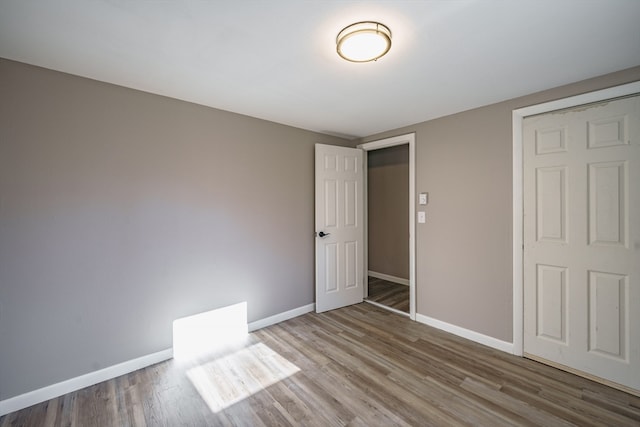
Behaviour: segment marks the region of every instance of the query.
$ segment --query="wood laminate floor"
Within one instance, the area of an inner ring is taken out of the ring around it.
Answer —
[[[368,295],[367,300],[375,302],[404,312],[409,314],[409,297],[409,286],[407,286],[391,282],[381,279],[369,276],[368,279]]]
[[[0,426],[214,426],[218,425],[267,426],[283,425],[302,426],[515,426],[640,426],[640,398],[535,362],[503,353],[409,320],[402,316],[365,303],[320,314],[310,313],[252,333],[244,345],[229,348],[196,363],[180,364],[173,359],[34,406],[0,418]]]

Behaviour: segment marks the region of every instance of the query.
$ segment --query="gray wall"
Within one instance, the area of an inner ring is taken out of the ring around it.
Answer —
[[[345,145],[344,140],[0,59],[0,400],[127,360],[169,348],[172,344],[171,327],[174,319],[246,300],[249,322],[314,302],[314,148],[314,143]]]
[[[368,226],[368,270],[385,274],[409,280],[409,193],[409,154],[408,145],[401,145],[367,152],[368,173],[367,180]]]
[[[416,131],[416,192],[429,192],[426,224],[417,224],[416,249],[416,273],[417,313],[509,342],[512,340],[512,110],[527,106],[633,81],[640,80],[640,66],[620,72],[402,128],[364,138],[362,143]]]

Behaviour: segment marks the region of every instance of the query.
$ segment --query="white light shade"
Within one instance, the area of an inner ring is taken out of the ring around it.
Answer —
[[[388,27],[380,23],[379,22],[359,22],[346,27],[337,35],[337,53],[343,58],[349,61],[356,62],[365,62],[374,61],[386,54],[391,47],[391,33]]]

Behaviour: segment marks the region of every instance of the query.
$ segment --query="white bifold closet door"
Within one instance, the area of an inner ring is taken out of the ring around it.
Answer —
[[[635,96],[526,118],[523,125],[524,152],[524,351],[527,356],[549,362],[640,391],[640,97]]]

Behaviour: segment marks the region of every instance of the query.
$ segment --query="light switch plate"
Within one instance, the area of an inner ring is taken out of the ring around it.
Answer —
[[[426,212],[422,211],[419,211],[418,214],[418,223],[425,223],[426,221]]]
[[[427,205],[428,203],[428,193],[424,192],[419,194],[419,205]]]

